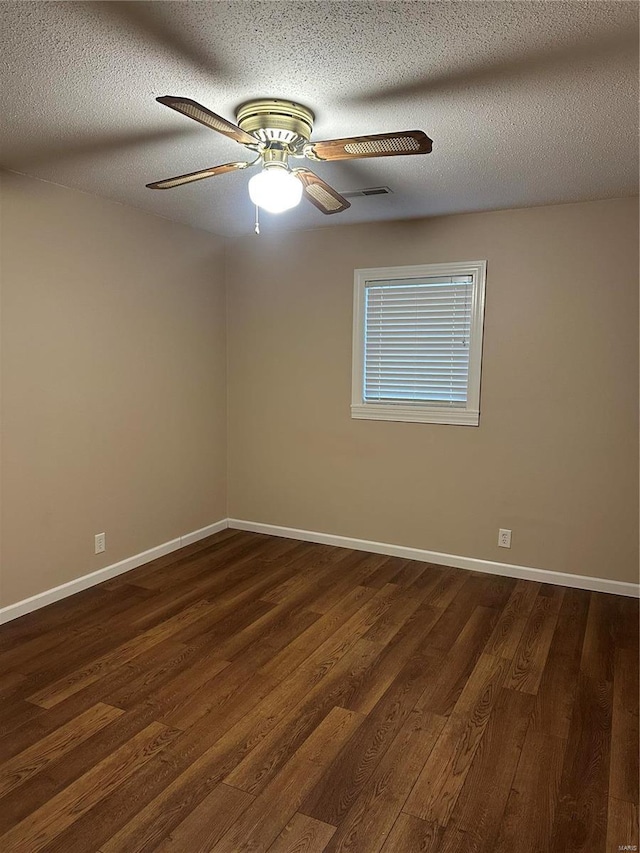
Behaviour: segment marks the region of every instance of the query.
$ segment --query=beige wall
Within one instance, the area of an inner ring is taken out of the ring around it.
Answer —
[[[1,185],[2,389],[2,548],[0,604],[5,606],[226,517],[226,471],[225,304],[222,242],[210,235],[78,192],[4,172]],[[94,557],[94,533],[107,532],[107,553]]]
[[[584,575],[635,582],[638,575],[638,227],[636,198],[396,223],[335,227],[294,234],[252,236],[229,243],[227,253],[229,393],[229,515],[234,517]],[[480,428],[351,420],[350,415],[353,268],[477,259],[488,261]],[[514,530],[511,551],[496,547],[499,526]]]
[[[2,412],[2,551],[0,569],[0,607],[11,604],[228,516],[531,566],[628,581],[638,580],[637,344],[638,228],[636,200],[621,200],[274,235],[230,241],[226,252],[229,412],[227,424],[224,248],[215,237],[108,201],[4,172],[0,184],[0,244]],[[349,415],[353,268],[487,258],[489,264],[480,428],[351,420]],[[497,528],[513,528],[512,550],[497,549]],[[107,553],[93,556],[93,535],[106,530]],[[227,429],[229,437],[229,508],[226,501]]]

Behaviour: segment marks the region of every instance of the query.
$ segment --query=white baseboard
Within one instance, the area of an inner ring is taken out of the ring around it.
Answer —
[[[40,608],[129,571],[188,545],[192,544],[227,528],[227,520],[223,519],[211,525],[186,534],[128,558],[13,604],[0,609],[0,625]]]
[[[180,537],[180,547],[184,547],[187,546],[214,534],[220,532],[228,527],[227,519],[223,519],[215,523],[187,534]]]
[[[515,578],[631,597],[640,597],[640,585],[631,583],[546,570],[442,553],[409,547],[336,535],[229,518],[227,527],[248,531],[336,546],[437,564],[485,573],[494,574]]]
[[[364,551],[527,580],[632,597],[640,597],[640,586],[636,584],[491,561],[379,542],[237,519],[223,519],[215,523],[181,536],[121,561],[0,609],[0,624],[7,622],[131,570],[230,527],[236,529]]]

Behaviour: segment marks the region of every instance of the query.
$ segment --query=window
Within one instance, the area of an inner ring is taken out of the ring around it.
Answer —
[[[478,425],[486,261],[355,270],[352,417],[364,419]]]

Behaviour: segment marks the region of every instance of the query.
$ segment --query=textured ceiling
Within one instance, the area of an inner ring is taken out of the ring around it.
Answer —
[[[190,97],[232,120],[240,103],[259,96],[299,100],[316,112],[315,139],[421,128],[435,141],[432,155],[314,164],[312,168],[341,192],[387,184],[393,195],[353,199],[350,210],[328,218],[307,203],[280,216],[262,215],[263,229],[299,228],[561,202],[636,194],[638,177],[638,5],[634,2],[291,2],[154,2],[150,3],[0,2],[0,163],[7,168],[115,200],[223,235],[250,233],[254,217],[246,187],[251,172],[238,172],[161,192],[145,189],[147,182],[251,156],[237,144],[156,103],[155,96],[167,94]]]

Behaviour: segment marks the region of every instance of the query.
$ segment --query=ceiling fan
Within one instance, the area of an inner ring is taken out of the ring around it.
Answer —
[[[325,141],[310,142],[315,114],[308,108],[298,103],[275,99],[252,100],[240,106],[236,112],[237,126],[190,99],[163,95],[157,101],[234,140],[257,154],[254,160],[228,163],[147,184],[150,189],[168,189],[192,182],[261,164],[263,170],[249,180],[249,195],[256,206],[273,213],[278,213],[296,206],[303,195],[324,214],[338,213],[350,207],[350,202],[312,171],[306,168],[289,168],[289,158],[306,158],[313,161],[326,161],[429,153],[432,149],[432,141],[424,132],[416,130],[343,138]]]

